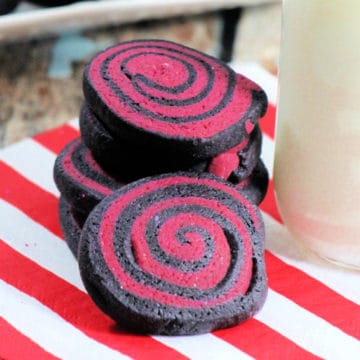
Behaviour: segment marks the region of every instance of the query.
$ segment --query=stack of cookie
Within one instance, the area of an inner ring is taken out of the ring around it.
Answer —
[[[217,328],[234,325],[250,316],[261,306],[266,294],[266,278],[263,263],[264,231],[258,206],[267,191],[268,174],[260,157],[262,136],[258,123],[267,106],[266,96],[259,86],[214,58],[178,44],[160,40],[139,40],[119,44],[95,56],[85,69],[83,87],[86,101],[80,112],[81,137],[68,144],[56,160],[54,170],[55,181],[62,195],[60,203],[60,218],[66,241],[79,261],[82,278],[95,303],[122,326],[132,331],[163,334],[185,334],[206,332]]]

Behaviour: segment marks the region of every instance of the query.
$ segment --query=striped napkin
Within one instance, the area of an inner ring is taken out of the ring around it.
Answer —
[[[263,309],[253,318],[238,326],[204,335],[183,337],[149,336],[135,336],[117,331],[112,320],[99,311],[87,295],[81,281],[76,261],[66,246],[58,223],[57,210],[59,194],[52,180],[52,168],[56,156],[66,143],[79,135],[77,121],[25,140],[2,150],[0,154],[0,359],[7,359],[160,359],[307,359],[360,359],[360,273],[335,267],[317,258],[293,241],[282,223],[275,204],[272,181],[267,196],[261,207],[264,215],[267,235],[265,256],[269,283],[269,294]],[[264,134],[262,156],[271,174],[273,165],[274,135],[276,93],[277,80],[256,64],[241,64],[233,67],[260,84],[267,92],[270,102],[269,110],[260,123]]]

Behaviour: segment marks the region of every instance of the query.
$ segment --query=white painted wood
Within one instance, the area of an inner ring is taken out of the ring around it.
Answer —
[[[108,24],[119,24],[153,18],[160,18],[179,15],[183,15],[200,13],[205,11],[243,6],[257,5],[263,3],[279,2],[279,0],[177,0],[103,0],[101,1],[85,1],[69,5],[50,8],[36,8],[20,11],[6,15],[0,16],[0,40],[19,37],[33,36],[44,33],[55,33],[69,29],[80,28]]]

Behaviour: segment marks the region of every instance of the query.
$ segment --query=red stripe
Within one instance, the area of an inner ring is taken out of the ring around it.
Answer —
[[[272,179],[271,181],[270,179],[268,188],[267,193],[263,201],[260,205],[260,209],[268,214],[281,223],[282,222],[281,218],[276,202],[274,189],[274,185]]]
[[[33,137],[33,139],[44,146],[51,151],[57,154],[71,141],[80,136],[80,132],[69,125],[64,125],[54,129],[44,132]]]
[[[2,318],[0,318],[0,359],[28,359],[45,360],[58,359],[58,358],[49,353],[42,348],[30,339],[24,335],[12,326]]]
[[[234,346],[239,348],[251,356],[259,360],[264,359],[304,359],[308,360],[320,358],[300,347],[284,336],[274,331],[273,329],[253,318],[234,328],[217,331],[213,334]]]
[[[266,134],[273,139],[274,139],[275,135],[275,124],[276,112],[276,108],[274,105],[270,104],[269,103],[267,111],[265,115],[259,122],[262,132]]]
[[[47,228],[50,231],[57,236],[61,236],[62,233],[60,227],[57,215],[58,209],[58,200],[54,195],[42,189],[17,172],[12,168],[0,160],[0,172],[1,176],[0,197],[1,198],[27,214],[31,219]]]
[[[177,359],[187,359],[183,355],[147,336],[136,336],[124,333],[117,329],[113,321],[101,312],[90,299],[88,295],[20,254],[0,240],[0,276],[6,282],[14,286],[21,291],[35,298],[88,336],[112,348],[130,356],[136,359],[155,359],[160,358],[176,360]]]
[[[360,340],[360,328],[359,324],[360,318],[360,306],[357,304],[347,299],[324,284],[296,268],[287,264],[269,252],[267,251],[265,255],[269,285],[273,290],[280,293],[312,313],[324,319],[336,327],[342,330],[346,333]],[[354,283],[354,287],[359,285]]]

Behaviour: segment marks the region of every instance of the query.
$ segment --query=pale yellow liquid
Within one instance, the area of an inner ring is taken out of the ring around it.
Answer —
[[[285,223],[294,236],[322,256],[341,263],[360,268],[360,0],[285,0],[284,4],[282,44],[280,62],[280,91],[276,135],[274,179],[278,204]]]

